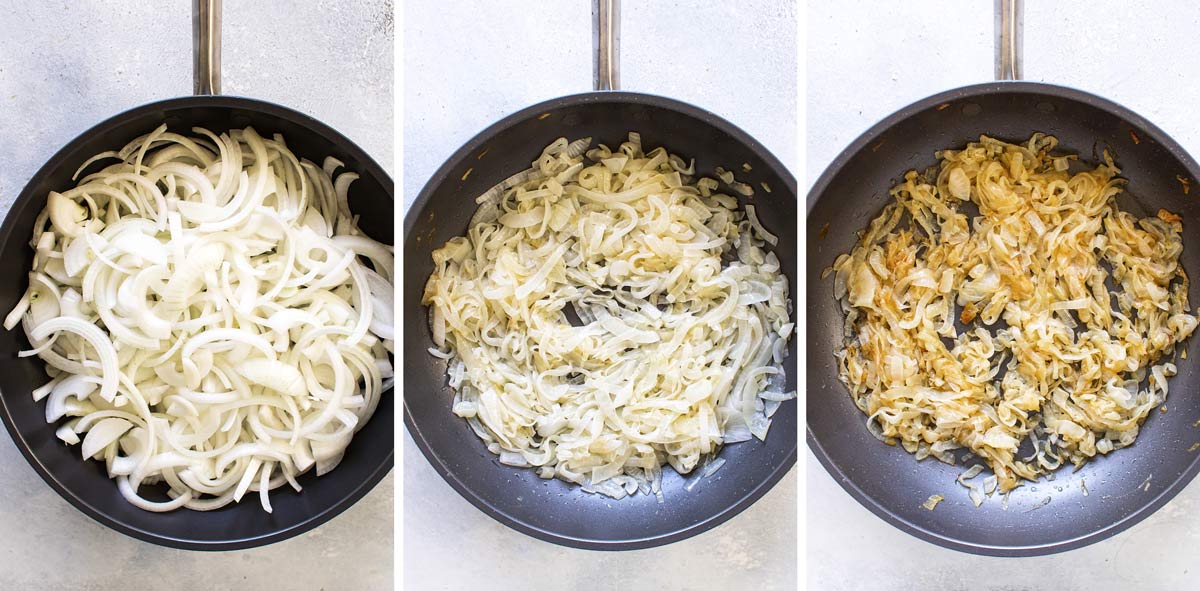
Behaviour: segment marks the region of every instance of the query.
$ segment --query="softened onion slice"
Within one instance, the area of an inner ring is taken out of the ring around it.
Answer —
[[[196,128],[194,138],[171,133],[163,126],[115,152],[104,152],[88,160],[76,176],[106,160],[116,161],[78,179],[76,188],[51,193],[34,229],[35,256],[28,290],[5,319],[7,330],[21,322],[37,356],[46,361],[50,382],[34,391],[35,400],[45,399],[47,422],[63,421],[55,435],[67,445],[80,444],[83,457],[103,460],[124,499],[146,511],[211,510],[239,500],[253,490],[265,511],[273,511],[267,492],[285,484],[300,489],[295,477],[315,467],[319,476],[337,465],[353,435],[369,419],[392,376],[394,250],[361,234],[348,208],[348,193],[356,175],[331,158],[319,167],[290,153],[282,137],[264,139],[249,128],[219,134]],[[153,485],[165,490],[167,501],[142,492]]]
[[[845,315],[844,344],[835,352],[840,374],[875,437],[917,455],[954,463],[953,449],[965,447],[994,471],[982,487],[965,482],[984,468],[982,463],[961,480],[977,506],[996,489],[1006,494],[1024,481],[1035,481],[1067,463],[1079,466],[1095,457],[1132,444],[1148,414],[1165,400],[1177,347],[1194,332],[1198,319],[1188,311],[1187,276],[1181,265],[1182,218],[1168,211],[1142,220],[1120,208],[1116,199],[1126,183],[1110,156],[1091,170],[1070,173],[1069,157],[1055,153],[1057,139],[1037,133],[1023,144],[1011,144],[985,136],[961,149],[938,152],[940,167],[923,175],[911,170],[891,192],[892,199],[864,230],[852,250],[835,259],[833,289]],[[1031,443],[1033,455],[1018,454],[1023,442]]]

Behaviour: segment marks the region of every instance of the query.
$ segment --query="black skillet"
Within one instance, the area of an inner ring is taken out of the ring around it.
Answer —
[[[544,146],[562,135],[572,139],[591,136],[594,144],[619,145],[629,131],[640,131],[646,146],[663,146],[686,158],[695,157],[698,172],[711,175],[715,166],[736,167],[749,162],[754,170],[743,179],[756,187],[765,180],[774,192],[758,191],[752,198],[764,223],[781,238],[776,251],[785,270],[796,269],[796,182],[786,168],[760,144],[727,121],[691,105],[658,96],[610,91],[616,87],[615,2],[599,1],[595,18],[597,46],[596,92],[558,98],[522,110],[489,127],[456,152],[428,182],[405,217],[403,310],[406,318],[404,330],[404,421],[420,449],[442,477],[471,503],[506,526],[547,541],[580,548],[618,550],[651,547],[690,537],[728,520],[762,496],[790,470],[796,460],[796,403],[786,402],[776,414],[766,443],[751,441],[728,446],[720,454],[727,462],[713,477],[700,482],[689,492],[684,490],[685,480],[669,469],[664,474],[665,503],[659,504],[653,496],[637,495],[619,501],[588,493],[558,480],[541,480],[533,470],[502,466],[462,420],[451,413],[452,392],[446,384],[446,364],[426,352],[433,345],[420,295],[432,270],[431,250],[464,233],[475,207],[474,198],[504,178],[529,166]],[[794,388],[797,358],[794,338],[789,349],[788,388]],[[796,294],[795,272],[789,272],[790,290]]]
[[[301,534],[333,518],[366,494],[393,466],[394,406],[391,389],[385,392],[373,418],[357,433],[338,468],[318,479],[311,471],[300,478],[301,494],[286,487],[272,492],[273,514],[266,514],[254,499],[208,512],[182,510],[166,513],[145,512],[127,503],[104,472],[103,463],[80,460],[78,446],[65,446],[54,436],[56,426],[45,422],[43,403],[34,403],[30,391],[46,382],[42,363],[35,358],[17,359],[16,352],[30,348],[22,330],[0,332],[0,415],[19,449],[42,478],[74,506],[101,523],[124,534],[161,545],[196,550],[228,550],[260,546]],[[26,288],[33,253],[29,245],[35,218],[44,206],[47,192],[72,187],[71,176],[87,158],[102,151],[117,149],[165,122],[171,131],[190,134],[197,125],[218,133],[251,125],[266,138],[278,132],[297,155],[318,162],[332,154],[361,176],[351,189],[350,204],[366,234],[386,243],[393,244],[394,185],[385,171],[351,140],[311,117],[279,105],[252,99],[220,95],[220,0],[194,0],[196,96],[176,98],[140,106],[113,117],[84,132],[54,155],[30,180],[9,211],[0,232],[0,276],[9,279],[0,285],[0,309],[10,310]],[[86,172],[105,165],[99,162]]]
[[[1011,141],[1027,139],[1033,132],[1045,132],[1060,138],[1060,148],[1095,162],[1094,155],[1109,147],[1129,184],[1120,206],[1143,217],[1163,208],[1183,215],[1186,233],[1182,264],[1194,280],[1200,272],[1200,203],[1184,184],[1200,179],[1200,167],[1167,134],[1137,114],[1106,99],[1073,89],[1038,83],[1006,81],[959,88],[916,102],[876,124],[841,153],[813,186],[807,203],[807,421],[809,446],[834,479],[861,504],[892,525],[927,541],[964,552],[1003,556],[1034,556],[1069,550],[1105,539],[1143,520],[1174,497],[1200,470],[1200,454],[1188,449],[1200,440],[1200,370],[1194,361],[1179,360],[1179,374],[1171,380],[1166,413],[1153,412],[1134,445],[1090,462],[1077,472],[1058,470],[1055,481],[1030,482],[1012,492],[1007,511],[996,497],[976,509],[954,479],[964,470],[930,459],[919,463],[901,448],[884,445],[867,432],[865,420],[838,379],[833,353],[840,346],[843,320],[832,294],[832,281],[819,277],[839,254],[850,250],[860,229],[883,208],[890,188],[905,171],[934,166],[936,150],[963,145],[984,133]],[[998,70],[1001,79],[1018,79],[1020,5],[1010,0],[1000,2]],[[947,497],[931,512],[921,505],[933,493]],[[1189,294],[1193,304],[1200,300],[1200,290],[1193,281]]]

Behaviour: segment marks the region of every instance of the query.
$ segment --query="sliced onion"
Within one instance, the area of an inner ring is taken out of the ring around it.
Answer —
[[[1071,174],[1066,156],[1055,153],[1057,139],[1038,133],[1020,145],[982,136],[961,149],[938,151],[938,174],[906,173],[882,211],[859,233],[853,249],[837,257],[829,272],[834,273],[833,292],[845,316],[843,345],[834,353],[840,376],[859,408],[869,415],[868,430],[883,442],[898,443],[919,458],[930,454],[952,463],[951,449],[966,448],[993,471],[982,486],[966,483],[982,466],[959,477],[977,506],[996,489],[1006,494],[1024,482],[1047,478],[1063,463],[1076,465],[1133,443],[1146,416],[1167,397],[1171,357],[1200,323],[1191,312],[1179,258],[1183,248],[1182,217],[1167,211],[1143,220],[1121,209],[1117,200],[1126,182],[1110,159],[1091,169]],[[1023,441],[1031,441],[1034,454],[1017,457]]]
[[[712,179],[693,180],[694,167],[660,149],[644,151],[640,135],[634,133],[615,150],[560,138],[546,147],[530,167],[482,194],[465,236],[453,238],[432,254],[435,269],[424,288],[423,303],[430,306],[431,355],[447,361],[448,383],[455,393],[452,409],[505,465],[537,466],[539,476],[577,483],[586,491],[621,498],[639,492],[661,497],[661,465],[668,462],[680,474],[689,474],[723,445],[767,437],[772,413],[795,394],[782,394],[781,367],[794,326],[786,278],[782,275],[778,257],[764,249],[779,241],[734,196],[720,192]],[[717,459],[687,486],[719,469],[725,460]]]

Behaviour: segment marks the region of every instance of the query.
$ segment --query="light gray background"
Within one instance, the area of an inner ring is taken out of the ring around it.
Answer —
[[[34,473],[7,436],[0,436],[0,589],[126,590],[159,588],[183,591],[239,588],[281,590],[379,590],[392,588],[394,477],[390,475],[350,510],[311,533],[260,549],[225,553],[196,553],[162,548],[123,536],[96,523],[63,500]],[[147,102],[191,93],[191,3],[186,0],[147,3],[122,0],[52,1],[0,0],[0,209],[4,214],[31,175],[66,142],[105,118]],[[312,2],[226,0],[224,22],[224,91],[280,103],[317,117],[356,141],[388,170],[393,170],[393,33],[391,0]]]
[[[1012,559],[977,557],[942,549],[900,532],[873,515],[842,490],[809,452],[807,456],[808,585],[823,591],[893,590],[934,591],[966,589],[981,591],[1052,589],[1056,591],[1175,590],[1200,588],[1200,482],[1195,482],[1154,516],[1112,539],[1076,551],[1044,558]],[[813,3],[807,14],[807,175],[809,187],[842,149],[877,121],[917,99],[954,87],[988,81],[993,75],[993,1],[956,2],[948,1],[888,2],[849,1]],[[1108,0],[1088,3],[1025,2],[1025,78],[1075,87],[1113,99],[1148,118],[1177,140],[1193,155],[1200,154],[1200,126],[1195,97],[1200,96],[1200,65],[1194,34],[1200,24],[1200,5],[1192,2],[1124,2]]]
[[[675,591],[728,589],[793,590],[798,584],[795,568],[797,481],[795,470],[751,508],[724,525],[688,540],[657,549],[612,553],[566,549],[524,536],[496,522],[465,501],[436,474],[407,434],[404,452],[405,488],[404,581],[410,591],[475,589],[537,591],[553,589],[658,589]],[[439,165],[472,136],[506,115],[542,100],[591,90],[591,2],[413,0],[404,3],[405,99],[404,112],[404,203],[409,204]],[[669,96],[709,109],[748,131],[796,172],[796,9],[794,3],[778,0],[624,2],[622,20],[622,88]]]

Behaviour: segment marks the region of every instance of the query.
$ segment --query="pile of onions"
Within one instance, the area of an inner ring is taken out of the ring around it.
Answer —
[[[299,491],[296,477],[314,467],[318,476],[336,467],[355,432],[368,420],[393,378],[393,249],[362,235],[348,207],[347,193],[356,176],[331,157],[320,167],[291,153],[281,137],[262,138],[251,128],[219,134],[196,128],[193,138],[168,132],[165,125],[117,150],[88,159],[76,176],[95,161],[116,160],[63,193],[51,192],[33,232],[34,260],[27,291],[5,321],[6,329],[21,324],[34,348],[20,355],[38,355],[51,380],[33,393],[36,400],[45,400],[47,422],[63,421],[56,433],[66,444],[81,444],[82,457],[102,460],[126,500],[147,511],[211,510],[240,500],[247,491],[257,491],[264,510],[271,511],[267,491],[288,484]],[[151,484],[165,485],[166,500],[150,500],[139,491]]]
[[[435,265],[424,292],[436,347],[429,352],[448,361],[449,385],[456,391],[453,409],[506,465],[536,467],[539,476],[581,484],[585,490],[620,498],[636,492],[661,496],[661,466],[666,462],[683,475],[724,445],[767,435],[771,414],[795,392],[784,393],[782,364],[795,326],[789,319],[788,283],[770,246],[778,240],[757,221],[752,204],[741,210],[736,198],[720,191],[716,178],[694,178],[694,166],[660,148],[645,152],[637,132],[615,150],[602,145],[589,151],[590,138],[570,143],[561,138],[547,147],[532,165],[482,195],[466,236],[454,238],[432,254]]]
[[[966,483],[979,469],[961,476],[977,506],[992,491],[1010,492],[1022,479],[1035,480],[1066,462],[1079,466],[1091,458],[1133,444],[1143,419],[1166,398],[1177,345],[1196,329],[1197,318],[1189,313],[1186,275],[1179,263],[1182,224],[1179,216],[1161,209],[1156,217],[1140,219],[1118,207],[1115,199],[1125,184],[1111,158],[1090,171],[1069,172],[1074,157],[1056,153],[1054,137],[1036,134],[1021,146],[985,137],[961,150],[940,151],[937,176],[910,172],[891,192],[892,200],[861,235],[853,250],[835,260],[835,293],[845,313],[845,345],[836,353],[842,377],[876,437],[916,454],[954,463],[953,449],[967,448],[994,470],[981,487]],[[1027,440],[1033,451],[1023,457],[1018,448]]]

